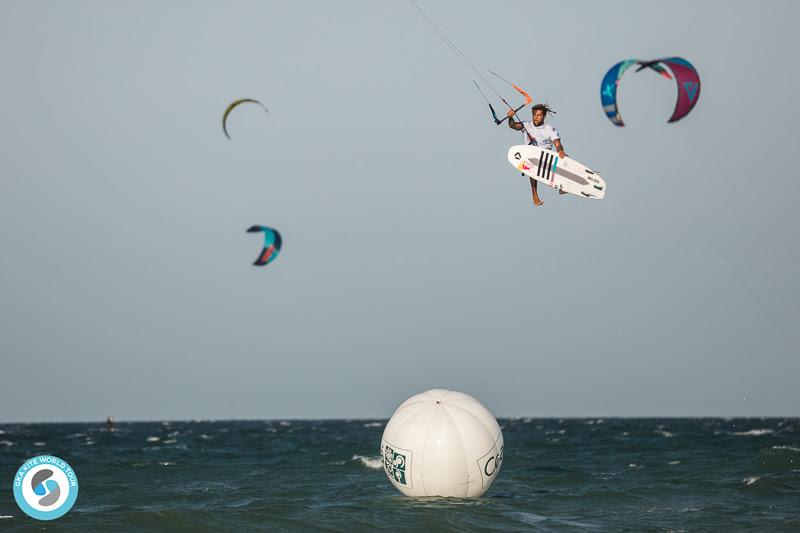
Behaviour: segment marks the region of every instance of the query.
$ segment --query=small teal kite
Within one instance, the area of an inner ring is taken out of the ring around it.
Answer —
[[[265,266],[277,258],[282,245],[282,239],[280,233],[276,230],[272,228],[258,225],[253,225],[246,231],[253,233],[260,232],[264,232],[264,245],[262,251],[253,264],[255,266]]]

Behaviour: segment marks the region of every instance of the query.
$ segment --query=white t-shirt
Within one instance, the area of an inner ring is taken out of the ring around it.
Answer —
[[[554,150],[554,141],[561,138],[560,137],[556,129],[549,124],[545,123],[538,127],[534,126],[533,121],[526,121],[522,123],[524,128],[523,135],[523,140],[524,144],[531,144],[545,148],[549,150]],[[534,139],[533,143],[528,136],[528,133]]]

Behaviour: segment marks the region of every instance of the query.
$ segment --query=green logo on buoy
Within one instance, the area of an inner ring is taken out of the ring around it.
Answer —
[[[383,457],[384,469],[388,477],[397,483],[406,486],[411,486],[410,479],[410,463],[411,451],[395,449],[389,445],[385,444],[383,448]],[[401,451],[405,453],[398,453]]]

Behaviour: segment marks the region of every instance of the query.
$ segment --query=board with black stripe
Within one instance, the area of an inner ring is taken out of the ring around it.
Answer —
[[[560,159],[557,152],[530,145],[519,145],[510,147],[508,154],[508,160],[515,168],[527,176],[542,182],[553,188],[584,198],[599,199],[604,198],[606,190],[605,180],[596,172],[568,156]]]

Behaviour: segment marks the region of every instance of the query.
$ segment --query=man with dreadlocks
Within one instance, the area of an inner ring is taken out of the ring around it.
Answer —
[[[515,111],[509,109],[508,116],[508,124],[511,129],[525,132],[525,141],[529,144],[542,147],[551,150],[555,149],[558,153],[559,157],[563,159],[566,155],[563,148],[558,132],[554,127],[544,122],[544,120],[548,112],[556,113],[545,104],[538,104],[532,107],[532,121],[518,122],[514,120]],[[534,205],[539,206],[544,202],[539,198],[537,191],[537,180],[530,178],[532,192]],[[565,194],[561,190],[560,194]]]

